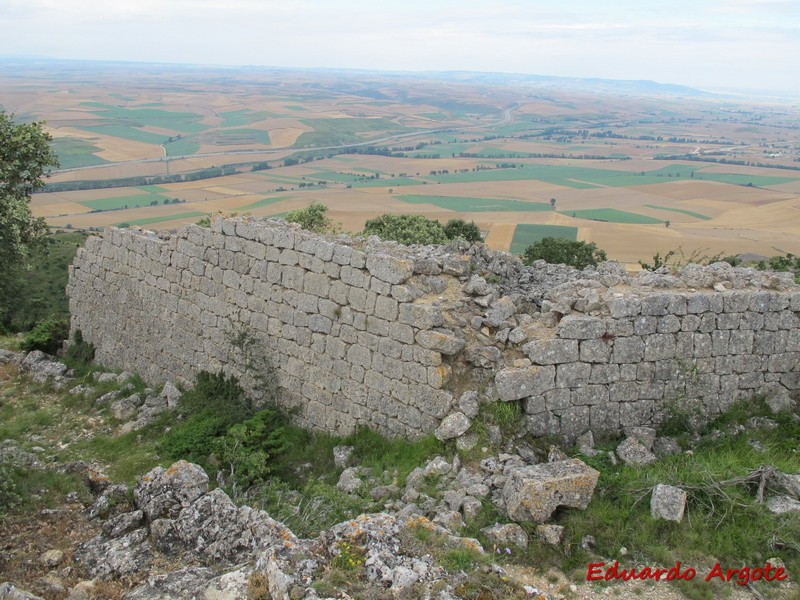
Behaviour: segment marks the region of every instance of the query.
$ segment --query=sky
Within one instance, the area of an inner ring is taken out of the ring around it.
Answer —
[[[32,56],[49,58],[315,68],[345,68],[396,71],[466,70],[617,79],[644,79],[708,89],[739,89],[800,92],[800,0],[386,0],[0,0],[0,56]]]

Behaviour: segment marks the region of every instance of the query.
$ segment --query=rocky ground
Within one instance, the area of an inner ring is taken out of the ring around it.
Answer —
[[[65,464],[46,462],[39,447],[25,448],[10,440],[0,443],[0,462],[28,469],[72,473],[84,482],[84,488],[64,494],[54,507],[6,515],[0,523],[0,583],[0,599],[189,599],[410,598],[502,598],[583,599],[607,597],[683,598],[677,590],[662,582],[616,582],[606,587],[570,579],[559,570],[544,571],[503,559],[533,544],[563,544],[563,528],[548,522],[556,510],[582,510],[590,503],[599,474],[579,459],[569,458],[555,445],[542,457],[522,441],[503,443],[501,452],[468,464],[436,456],[412,472],[401,489],[387,474],[375,474],[352,462],[347,446],[335,449],[336,465],[344,468],[337,487],[345,493],[366,487],[384,510],[339,523],[311,539],[302,539],[263,511],[235,504],[221,488],[214,489],[202,468],[184,461],[151,470],[130,487],[110,481],[99,465],[76,462]],[[124,430],[134,430],[177,401],[178,390],[168,385],[159,392],[132,393],[125,386],[130,374],[105,373],[94,377],[98,385],[113,379],[123,387],[105,399]],[[0,350],[0,387],[20,376],[17,372],[76,394],[86,394],[86,388],[74,386],[64,365],[38,352],[24,356]],[[657,437],[653,429],[632,427],[611,458],[643,466],[682,449],[670,438]],[[656,486],[651,498],[652,517],[680,521],[686,502],[685,492],[671,486]],[[487,499],[513,521],[481,530],[485,544],[461,533]],[[770,473],[785,498],[776,510],[799,510],[800,475]],[[584,457],[597,453],[590,433],[577,440]],[[796,583],[772,588],[777,597],[789,598],[798,593]],[[733,588],[730,598],[763,598],[755,589]],[[775,411],[794,409],[790,397],[771,398]],[[473,414],[473,398],[466,396],[459,402],[464,413]],[[538,523],[533,531],[513,522]],[[582,541],[592,550],[591,534]],[[461,446],[473,443],[460,437]]]

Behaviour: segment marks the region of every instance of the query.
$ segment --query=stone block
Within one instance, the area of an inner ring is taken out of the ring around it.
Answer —
[[[612,341],[601,339],[588,339],[580,342],[580,347],[579,352],[581,361],[591,363],[607,363],[611,357],[612,349]]]
[[[545,365],[552,365],[577,361],[579,357],[579,342],[574,340],[550,339],[548,340],[536,340],[528,343],[523,346],[523,351],[526,355],[534,364]]]
[[[380,280],[390,284],[400,284],[406,281],[413,275],[414,269],[414,263],[412,260],[394,257],[389,255],[375,254],[369,254],[366,259],[366,267],[370,274]]]
[[[465,343],[464,339],[455,336],[451,330],[423,330],[418,332],[415,338],[418,344],[424,348],[435,351],[448,356],[454,355],[461,351],[464,347]]]
[[[425,330],[442,326],[444,320],[442,311],[440,307],[427,304],[402,304],[399,308],[399,314],[398,319],[400,323],[412,326],[418,329]]]
[[[606,332],[606,324],[604,320],[594,317],[571,315],[565,315],[556,327],[556,335],[563,339],[592,340],[602,338]]]
[[[553,388],[554,384],[554,375],[555,369],[533,366],[525,368],[508,368],[500,370],[495,377],[495,385],[501,401],[512,401],[535,395],[541,395]]]
[[[471,421],[464,413],[459,411],[451,414],[445,417],[435,432],[435,437],[441,441],[459,437],[467,431],[471,425]]]
[[[573,363],[560,364],[555,367],[556,371],[556,387],[561,388],[573,388],[582,386],[588,383],[591,373],[592,366],[588,363],[577,362]]]
[[[687,496],[686,492],[679,488],[670,485],[662,484],[658,484],[653,488],[650,505],[652,519],[663,519],[678,522],[682,521],[687,501]]]
[[[559,506],[585,509],[591,500],[600,473],[576,458],[549,463],[520,467],[511,470],[507,475],[507,479],[502,494],[509,517],[515,521],[533,521],[541,524],[548,520]]]

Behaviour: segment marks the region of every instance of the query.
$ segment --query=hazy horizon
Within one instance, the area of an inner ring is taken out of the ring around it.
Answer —
[[[229,66],[268,66],[291,69],[348,69],[390,72],[461,71],[531,74],[549,76],[653,81],[710,90],[743,90],[800,93],[800,80],[790,74],[796,72],[795,58],[800,52],[800,4],[792,0],[709,0],[701,4],[679,0],[667,6],[650,0],[625,0],[601,7],[591,0],[572,0],[556,5],[538,0],[493,2],[441,0],[435,3],[413,0],[383,3],[377,7],[362,0],[279,2],[271,0],[141,0],[134,5],[114,0],[101,4],[80,0],[0,0],[1,57]]]

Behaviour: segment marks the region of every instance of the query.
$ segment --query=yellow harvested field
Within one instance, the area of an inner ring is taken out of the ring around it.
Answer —
[[[58,202],[44,205],[40,204],[32,207],[32,213],[37,217],[43,217],[47,218],[52,217],[66,215],[84,214],[92,211],[92,209],[80,204],[72,202]]]
[[[752,187],[733,185],[711,181],[674,181],[676,182],[654,184],[639,186],[633,186],[626,189],[633,190],[639,190],[648,194],[679,200],[696,200],[701,199],[720,200],[726,203],[739,203],[762,204],[785,199],[791,194],[780,191],[775,191]]]
[[[490,248],[507,251],[509,250],[513,239],[516,227],[516,223],[493,223],[484,241]]]
[[[111,162],[117,162],[151,158],[159,158],[163,156],[163,149],[159,146],[101,134],[94,132],[90,133],[79,129],[69,128],[62,128],[60,133],[83,139],[103,149],[96,153],[97,156]]]
[[[303,129],[295,128],[283,128],[279,129],[269,129],[270,142],[273,147],[283,147],[295,145],[298,137],[305,131]]]
[[[236,196],[245,195],[246,193],[234,188],[226,187],[221,187],[216,186],[212,187],[206,187],[202,189],[213,192],[219,194],[231,196]]]

